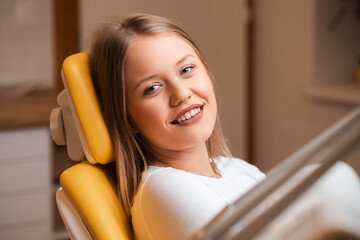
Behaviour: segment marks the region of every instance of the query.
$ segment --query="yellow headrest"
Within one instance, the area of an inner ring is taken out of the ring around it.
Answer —
[[[93,163],[97,162],[102,164],[106,164],[113,161],[114,157],[113,149],[110,137],[102,115],[96,94],[90,74],[88,63],[88,53],[79,53],[70,56],[64,60],[63,67],[64,81],[65,89],[68,91],[72,104],[75,111],[74,116],[76,122],[80,123],[79,133],[82,145],[86,156],[89,162]]]

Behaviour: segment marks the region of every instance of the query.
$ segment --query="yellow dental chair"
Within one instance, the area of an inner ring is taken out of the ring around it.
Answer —
[[[65,88],[58,96],[59,107],[53,110],[50,117],[50,129],[53,140],[59,145],[67,145],[68,154],[71,159],[80,162],[62,173],[60,180],[61,187],[57,190],[56,197],[58,208],[69,234],[72,239],[133,239],[133,234],[131,226],[127,219],[118,199],[112,146],[108,131],[104,122],[91,78],[88,66],[88,53],[80,53],[69,56],[63,63],[62,76]]]

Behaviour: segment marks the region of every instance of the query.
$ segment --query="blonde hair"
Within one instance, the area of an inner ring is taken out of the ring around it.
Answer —
[[[209,72],[208,67],[204,58],[190,36],[181,29],[179,25],[168,19],[157,16],[145,14],[134,14],[120,18],[116,18],[100,27],[94,35],[90,53],[89,64],[91,75],[97,92],[104,117],[106,123],[115,149],[115,157],[117,169],[119,198],[126,214],[130,218],[130,212],[134,195],[135,195],[141,179],[141,175],[151,161],[156,160],[156,155],[147,141],[136,134],[132,129],[131,119],[126,108],[124,74],[124,60],[126,52],[130,46],[134,43],[136,36],[147,36],[162,33],[172,33],[189,43],[192,47]],[[206,142],[207,150],[210,158],[215,158],[221,155],[226,156],[231,156],[230,152],[227,147],[222,133],[218,117],[212,134]],[[213,168],[216,166],[212,163]]]

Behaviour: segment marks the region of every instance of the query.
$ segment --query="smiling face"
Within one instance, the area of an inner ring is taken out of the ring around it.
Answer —
[[[128,113],[139,132],[144,137],[153,145],[155,151],[165,150],[174,151],[182,151],[199,146],[205,146],[205,141],[211,136],[216,119],[217,105],[211,80],[204,65],[192,47],[181,38],[171,34],[159,34],[150,36],[137,36],[135,42],[128,50],[125,56],[125,73],[126,101]]]

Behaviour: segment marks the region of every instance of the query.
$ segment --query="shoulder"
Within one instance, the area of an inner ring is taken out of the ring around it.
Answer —
[[[144,228],[149,235],[155,239],[185,239],[205,224],[217,213],[225,206],[224,202],[203,184],[185,172],[170,168],[152,168],[145,172],[137,193],[132,210],[135,232],[144,232]],[[139,227],[139,222],[142,222],[143,227]]]
[[[255,178],[259,181],[265,178],[265,174],[256,167],[256,166],[249,163],[241,159],[232,157],[226,157],[222,156],[218,158],[217,157],[216,162],[220,171],[224,171],[229,172],[235,174],[244,174],[249,175]]]
[[[140,185],[139,192],[142,198],[142,202],[149,202],[143,198],[150,199],[153,201],[160,202],[164,201],[168,202],[170,200],[174,202],[180,201],[184,203],[189,200],[189,201],[193,201],[198,196],[208,196],[213,194],[203,182],[199,181],[190,174],[183,171],[171,168],[154,168],[144,174],[142,182]]]
[[[240,168],[245,170],[256,171],[260,171],[256,166],[249,163],[241,159],[233,157],[226,157],[222,156],[216,159],[216,163],[219,164],[220,167],[227,168],[231,168],[235,167]]]

